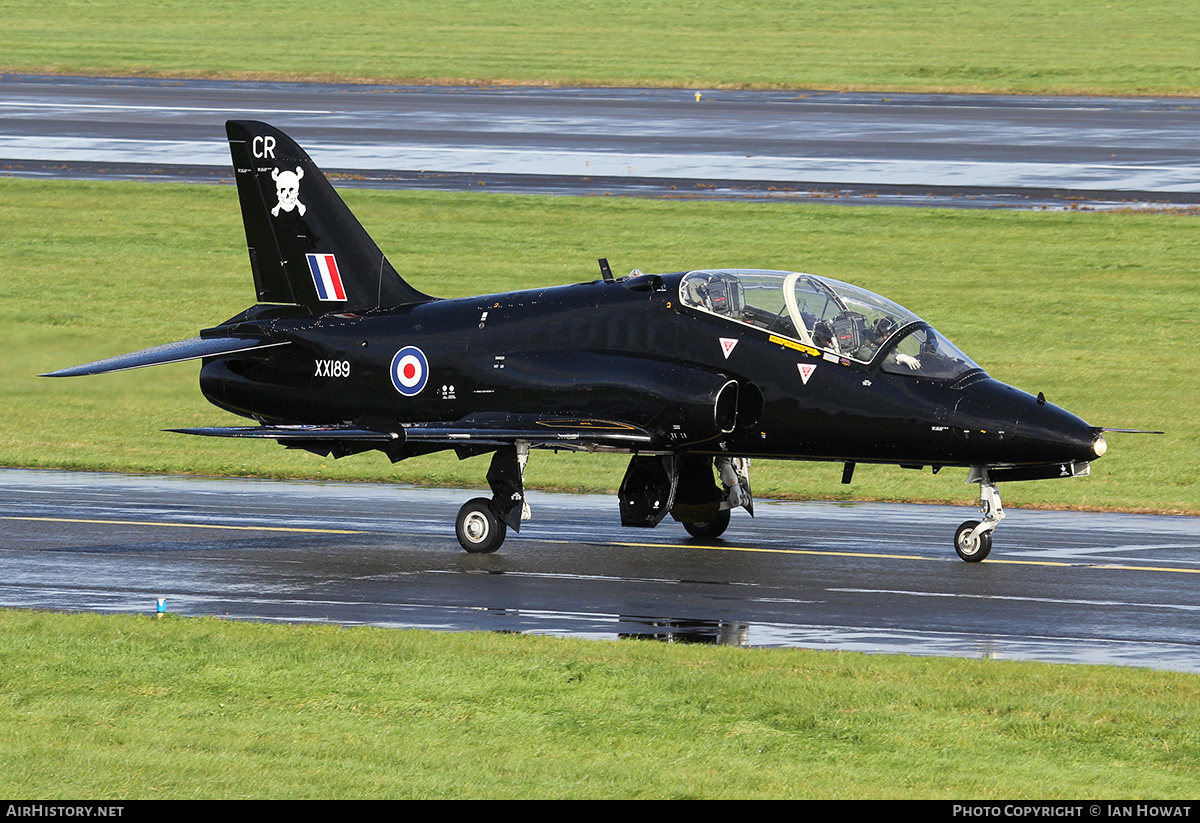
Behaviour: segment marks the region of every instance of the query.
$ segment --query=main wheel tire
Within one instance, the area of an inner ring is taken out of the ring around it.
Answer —
[[[985,559],[990,552],[992,545],[992,531],[985,531],[975,538],[971,538],[972,531],[979,525],[979,521],[966,521],[960,525],[956,531],[954,540],[956,552],[963,561],[970,562],[979,562]]]
[[[468,552],[483,554],[495,552],[502,544],[506,536],[507,527],[492,510],[490,500],[486,498],[474,498],[462,506],[456,520],[456,533],[461,546]]]
[[[684,527],[691,536],[698,538],[715,538],[723,534],[729,526],[731,518],[731,512],[728,508],[720,511],[717,517],[709,521],[683,522]]]

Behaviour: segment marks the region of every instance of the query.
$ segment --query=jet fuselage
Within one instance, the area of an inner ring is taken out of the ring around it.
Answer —
[[[703,454],[925,465],[1023,465],[1094,459],[1095,431],[1078,417],[974,370],[953,381],[884,372],[882,350],[869,365],[827,355],[765,330],[733,324],[682,305],[678,295],[681,273],[420,303],[386,311],[252,320],[221,327],[221,333],[249,334],[290,341],[290,345],[206,359],[200,378],[204,396],[221,408],[271,424],[334,424],[368,420],[404,423],[512,416],[624,421],[654,433],[657,447]],[[421,353],[410,364],[420,385],[403,386],[404,374],[393,374],[397,354],[412,347]]]

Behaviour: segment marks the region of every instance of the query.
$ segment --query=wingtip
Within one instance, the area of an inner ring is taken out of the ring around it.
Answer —
[[[45,373],[38,374],[37,377],[45,377],[58,378],[90,375],[98,372],[86,368],[92,364],[85,364],[78,366],[70,367]]]

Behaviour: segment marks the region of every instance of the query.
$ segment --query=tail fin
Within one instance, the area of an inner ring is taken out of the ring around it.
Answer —
[[[256,121],[227,121],[227,131],[258,300],[267,303],[298,303],[316,314],[331,311],[359,311],[433,300],[409,285],[397,273],[312,160],[291,138],[272,126]]]

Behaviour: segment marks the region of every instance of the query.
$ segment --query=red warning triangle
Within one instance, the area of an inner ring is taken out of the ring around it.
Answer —
[[[719,338],[725,359],[728,359],[734,348],[738,342],[738,339],[728,338]]]
[[[806,385],[814,371],[817,365],[813,364],[801,363],[798,367],[802,382]]]

